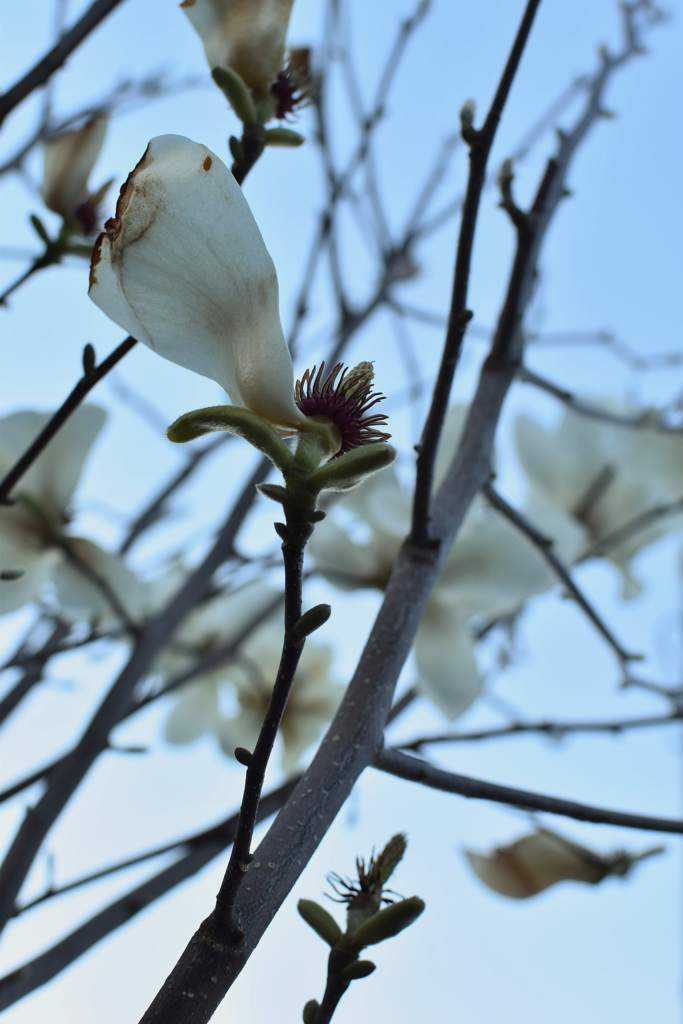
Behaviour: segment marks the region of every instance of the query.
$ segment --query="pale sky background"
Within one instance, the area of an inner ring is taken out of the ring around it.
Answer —
[[[666,837],[667,854],[645,864],[625,883],[612,879],[596,889],[566,884],[523,904],[499,898],[476,882],[460,854],[463,844],[480,851],[525,832],[528,817],[512,810],[427,791],[368,771],[214,1020],[220,1022],[299,1021],[304,1003],[324,990],[326,948],[293,911],[299,897],[321,899],[328,871],[350,876],[356,855],[366,857],[400,829],[409,832],[409,851],[394,880],[398,892],[423,896],[428,910],[410,930],[373,951],[377,973],[352,986],[333,1019],[340,1024],[419,1020],[470,1024],[680,1021],[680,838]],[[572,197],[562,207],[546,246],[531,324],[540,331],[611,331],[641,356],[680,349],[682,28],[679,17],[650,35],[648,58],[636,60],[615,79],[606,99],[617,118],[598,123],[571,172]],[[211,741],[169,750],[161,739],[167,706],[161,703],[116,738],[151,746],[147,758],[104,757],[48,843],[59,883],[212,822],[236,806],[241,773],[217,754]],[[378,137],[378,174],[392,225],[398,231],[443,140],[455,130],[461,104],[472,96],[483,118],[524,6],[519,0],[437,1],[406,55]],[[115,178],[106,213],[113,212],[115,192],[155,134],[184,134],[225,156],[225,139],[237,126],[209,79],[200,42],[174,2],[127,0],[76,53],[55,83],[55,110],[65,115],[108,93],[123,78],[159,70],[206,77],[203,87],[171,96],[115,118],[92,182]],[[676,727],[613,738],[571,737],[560,744],[518,738],[439,751],[440,762],[458,772],[600,805],[666,816],[680,815],[681,734]],[[213,900],[224,865],[218,862],[106,940],[51,984],[6,1013],[7,1024],[43,1021],[115,1024],[138,1020]],[[166,424],[186,410],[220,402],[217,385],[165,362],[140,345],[93,395],[112,415],[79,489],[79,530],[106,543],[116,541],[123,521],[180,463],[180,454],[122,403],[114,379],[142,392]],[[517,661],[496,682],[494,693],[530,718],[623,717],[664,712],[662,704],[637,691],[619,692],[616,660],[572,605],[554,594],[534,600],[521,623]],[[84,343],[92,340],[101,359],[123,336],[87,299],[85,265],[74,260],[35,277],[2,313],[2,414],[23,408],[54,409],[74,384]],[[620,40],[616,5],[606,0],[543,0],[489,165],[495,170],[567,83],[595,66],[597,44]],[[645,593],[627,605],[620,602],[617,574],[607,566],[585,566],[578,576],[619,637],[647,655],[641,675],[672,685],[681,679],[681,533],[649,548],[636,562]],[[249,177],[244,189],[279,271],[284,325],[290,322],[302,264],[323,194],[318,159],[307,148],[270,152]],[[95,705],[117,656],[104,656],[93,668],[75,656],[58,664],[50,692],[18,718],[2,754],[0,787],[29,771],[39,743],[46,759],[83,724],[73,720],[75,687],[82,715]],[[549,348],[529,360],[534,369],[585,394],[664,402],[680,389],[680,368],[637,375],[606,349]],[[9,929],[0,956],[2,974],[45,945],[150,870],[145,866],[76,895]],[[481,326],[493,324],[501,301],[514,239],[491,190],[483,202],[469,301]],[[210,523],[228,494],[221,482],[252,463],[235,444],[197,477],[199,511],[178,518],[136,552],[134,567],[151,571],[160,552]],[[412,3],[349,3],[356,67],[368,103],[398,23]],[[13,83],[50,43],[53,3],[33,0],[28,26],[25,8],[2,4],[2,89]],[[420,273],[400,295],[408,302],[445,313],[455,246],[452,222],[417,255]],[[335,617],[319,636],[338,649],[337,679],[347,679],[362,642],[357,622],[372,616],[375,597],[334,595]],[[374,359],[378,384],[391,395],[407,384],[390,319],[381,314],[355,342],[348,359]],[[2,245],[37,251],[27,217],[33,211],[56,224],[21,178],[5,177],[1,193]],[[522,408],[550,424],[560,415],[555,403],[519,385],[509,400],[500,435],[501,478],[508,494],[521,494],[508,428]],[[600,851],[658,845],[659,836],[547,818],[543,823]],[[294,365],[300,371],[317,356],[329,318],[321,290]],[[320,37],[321,3],[297,0],[290,30],[292,44],[314,43]],[[0,164],[29,134],[40,105],[35,97],[5,124]],[[517,172],[519,202],[530,197],[554,142],[550,131]],[[368,287],[363,243],[351,225],[345,243],[349,276],[360,299]],[[434,371],[440,331],[411,327],[412,344],[425,379]],[[475,336],[467,346],[455,396],[466,401],[485,348]],[[393,433],[408,465],[416,420],[391,405]],[[438,713],[424,706],[399,728],[402,737],[444,726]],[[458,150],[437,208],[464,188],[467,156]],[[464,729],[500,721],[494,706],[483,700],[457,724]],[[336,115],[341,153],[354,143],[341,105]],[[3,640],[31,619],[24,611],[3,621]],[[44,861],[27,885],[26,897],[40,892],[48,870]],[[2,285],[24,269],[21,260],[1,260]],[[0,815],[2,834],[17,825],[20,805]],[[34,183],[40,182],[41,162],[37,153],[28,164]],[[312,117],[305,111],[296,127],[310,136]],[[67,24],[87,6],[70,3]],[[330,592],[315,584],[310,601]]]

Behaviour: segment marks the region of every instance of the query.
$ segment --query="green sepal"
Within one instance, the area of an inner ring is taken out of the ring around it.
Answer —
[[[295,637],[304,638],[308,636],[327,622],[331,614],[331,606],[327,604],[319,604],[304,612],[292,629]]]
[[[343,934],[339,925],[327,910],[314,901],[306,899],[299,899],[297,906],[298,912],[305,922],[330,946],[335,946],[341,939]]]
[[[421,898],[414,896],[390,905],[384,908],[363,923],[350,937],[354,943],[361,947],[376,944],[398,934],[412,923],[421,915],[425,908],[425,903]]]
[[[311,998],[305,1005],[303,1009],[302,1016],[303,1024],[313,1024],[320,1008],[320,1005],[317,1000]]]
[[[396,450],[390,445],[383,443],[376,443],[356,448],[337,458],[314,471],[309,478],[310,483],[318,490],[348,490],[362,483],[365,478],[391,465],[397,456]]]
[[[268,457],[283,472],[293,464],[293,456],[282,439],[270,425],[253,411],[237,406],[215,406],[187,413],[180,417],[168,428],[167,435],[173,443],[184,443],[213,432],[224,431],[240,436]]]
[[[272,146],[294,148],[303,145],[306,140],[302,135],[290,129],[281,127],[270,129],[265,131],[265,145]]]
[[[82,363],[84,375],[87,378],[91,376],[96,366],[96,355],[94,347],[91,343],[87,343],[84,347],[82,355]]]
[[[239,119],[246,124],[257,122],[257,112],[251,92],[241,76],[231,68],[216,67],[210,72],[215,83],[222,91]]]
[[[251,763],[253,755],[247,748],[241,747],[237,747],[234,751],[234,756],[237,761],[245,767],[249,767]]]
[[[30,214],[30,221],[34,229],[42,241],[47,245],[51,245],[52,241],[45,226],[39,217],[34,214]]]
[[[263,483],[256,485],[258,491],[264,496],[281,504],[284,504],[287,499],[288,495],[286,488],[276,484]]]
[[[376,969],[376,965],[372,962],[368,960],[357,960],[348,964],[342,969],[341,973],[344,978],[349,981],[357,980],[370,976]]]
[[[321,422],[310,418],[299,427],[297,439],[297,445],[294,456],[296,465],[308,473],[317,470],[320,465],[337,453],[341,446],[341,436],[337,428],[330,422]]]

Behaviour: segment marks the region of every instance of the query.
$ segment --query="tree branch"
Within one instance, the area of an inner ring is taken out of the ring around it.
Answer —
[[[124,894],[43,953],[0,980],[0,1011],[4,1010],[51,980],[105,937],[125,924],[186,879],[193,877],[214,858],[222,853],[232,843],[238,815],[234,814],[218,825],[175,844],[176,848],[186,847],[186,852],[178,860],[138,886]],[[278,809],[295,786],[298,776],[262,797],[258,813],[258,821],[263,821]],[[163,849],[154,853],[164,853]]]
[[[467,298],[473,245],[481,195],[485,183],[486,167],[497,128],[538,8],[540,0],[528,0],[525,12],[490,109],[483,126],[480,130],[463,127],[463,136],[470,146],[470,170],[458,243],[448,324],[441,363],[418,452],[415,493],[413,509],[412,538],[423,543],[430,536],[430,519],[432,496],[433,467],[442,426],[450,397],[451,388],[467,324],[471,316],[467,309]]]
[[[514,737],[532,734],[540,734],[554,740],[559,740],[570,734],[599,734],[608,733],[615,735],[628,731],[644,728],[650,728],[680,722],[683,718],[683,708],[664,715],[645,716],[638,718],[616,719],[601,721],[559,721],[513,722],[507,725],[465,732],[424,735],[399,744],[397,749],[405,751],[420,751],[422,747],[434,744],[443,744],[477,742],[485,740]]]
[[[79,20],[31,70],[0,98],[0,126],[11,111],[38,88],[44,85],[55,71],[62,66],[71,54],[80,44],[122,0],[96,0]]]
[[[373,766],[385,773],[435,789],[469,798],[487,800],[528,810],[555,814],[581,821],[667,833],[683,834],[683,821],[645,816],[606,809],[488,782],[442,770],[425,761],[392,749],[384,749],[377,757]]]
[[[598,613],[573,580],[567,568],[553,550],[553,542],[539,531],[520,513],[509,504],[489,481],[482,489],[483,494],[492,506],[531,541],[573,598],[614,652],[622,666],[631,661],[642,659],[642,655],[628,652],[620,643]]]
[[[136,340],[129,336],[105,359],[82,377],[57,411],[43,429],[34,442],[0,482],[0,505],[7,502],[12,490],[72,413],[76,410],[90,390],[137,344]]]

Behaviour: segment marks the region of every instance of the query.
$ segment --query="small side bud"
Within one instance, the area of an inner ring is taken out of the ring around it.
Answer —
[[[0,580],[9,582],[19,580],[25,575],[26,571],[24,568],[9,568],[0,570]]]
[[[264,483],[256,485],[259,493],[268,498],[281,504],[284,504],[288,497],[288,493],[286,489],[280,485]]]
[[[300,899],[297,905],[298,912],[305,922],[330,946],[335,946],[340,940],[343,934],[341,928],[329,912],[324,908],[314,901],[306,899]]]
[[[425,903],[421,898],[414,896],[390,905],[384,908],[365,921],[351,936],[353,942],[362,947],[378,943],[396,935],[413,923],[422,913],[425,908]]]
[[[211,73],[214,81],[224,94],[238,118],[245,124],[255,123],[257,119],[256,109],[250,90],[240,75],[231,68],[215,67]]]
[[[331,614],[331,606],[327,604],[319,604],[303,613],[293,628],[294,635],[299,638],[304,638],[308,636],[327,622]]]
[[[96,365],[96,355],[94,347],[91,343],[87,343],[84,347],[82,355],[82,363],[84,375],[87,378],[91,376],[95,369]]]
[[[372,962],[368,960],[358,960],[346,965],[342,970],[341,973],[344,978],[349,981],[357,980],[370,976],[376,969],[376,965]]]
[[[320,1004],[315,999],[311,999],[305,1004],[302,1015],[303,1024],[313,1024],[320,1008]]]
[[[42,241],[48,246],[52,243],[46,228],[43,223],[37,215],[32,214],[30,217],[30,221],[34,229]]]
[[[245,767],[249,767],[251,763],[253,755],[247,748],[241,747],[237,747],[234,751],[234,756],[237,761]]]
[[[318,490],[348,490],[358,485],[367,477],[391,465],[396,457],[396,451],[391,445],[384,443],[375,443],[353,449],[321,467],[311,474],[308,482]]]
[[[305,138],[297,132],[287,128],[280,127],[266,130],[265,135],[265,145],[272,146],[290,148],[295,148],[304,144]]]
[[[465,142],[469,144],[473,142],[476,135],[476,131],[474,127],[474,120],[476,112],[476,107],[474,99],[468,99],[464,104],[460,112],[461,135]]]

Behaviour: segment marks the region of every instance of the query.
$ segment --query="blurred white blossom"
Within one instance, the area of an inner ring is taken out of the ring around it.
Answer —
[[[683,435],[663,432],[648,426],[628,427],[584,416],[567,409],[556,428],[549,431],[524,414],[516,422],[517,449],[525,472],[531,484],[529,511],[532,519],[545,519],[550,513],[559,522],[562,518],[581,525],[586,531],[586,551],[659,504],[666,504],[683,498]],[[665,517],[631,532],[619,543],[607,546],[605,556],[621,570],[623,597],[632,597],[640,591],[641,585],[631,572],[630,562],[640,550],[670,530],[674,524],[672,517]],[[602,404],[607,412],[638,414],[638,410],[607,401]]]
[[[72,536],[69,529],[71,514],[69,506],[91,448],[104,424],[106,413],[95,405],[84,405],[75,411],[18,483],[12,493],[12,505],[0,508],[0,569],[4,578],[0,580],[0,615],[10,612],[39,597],[45,583],[52,580],[57,590],[61,615],[68,620],[97,620],[114,614],[110,601],[97,580],[103,581],[131,618],[138,618],[142,609],[142,591],[136,578],[118,557],[107,552],[90,540]],[[0,476],[4,476],[39,434],[52,415],[23,410],[5,417],[0,424]]]
[[[286,36],[294,0],[183,0],[181,7],[200,37],[204,47],[210,69],[217,67],[230,68],[238,73],[250,89],[257,94],[265,93],[276,79],[283,66]]]
[[[419,688],[452,720],[462,713],[479,695],[481,682],[467,625],[474,616],[498,617],[515,612],[526,598],[551,588],[556,580],[539,553],[516,529],[477,498],[466,517],[428,605],[416,637],[415,650]],[[355,540],[350,531],[335,521],[335,506],[315,530],[309,546],[319,570],[328,580],[343,589],[386,586],[400,546],[410,528],[412,495],[402,487],[393,469],[372,478],[339,504],[368,535],[365,541]],[[456,406],[449,414],[437,462],[437,484],[457,446],[466,410]],[[565,532],[558,547],[562,557],[573,557],[581,541],[583,531],[576,529]]]
[[[239,642],[236,650],[182,688],[166,723],[165,736],[172,745],[190,743],[205,734],[215,734],[224,753],[231,757],[239,745],[253,750],[265,715],[278,669],[283,639],[282,613],[269,611],[278,595],[260,584],[252,584],[232,593],[215,598],[189,615],[157,665],[157,670],[168,679],[190,667],[195,661],[233,642]],[[306,749],[318,739],[338,708],[344,689],[329,678],[333,651],[327,646],[309,640],[304,648],[280,728],[282,768],[286,771],[294,770]],[[240,635],[263,612],[267,617],[240,643]]]
[[[100,116],[91,120],[81,129],[56,136],[46,141],[44,147],[44,173],[41,194],[46,206],[61,217],[69,228],[85,235],[91,235],[99,225],[99,206],[112,182],[110,180],[93,193],[88,189],[88,180],[104,143],[108,124],[107,118]]]
[[[292,363],[279,319],[277,273],[241,189],[228,169],[208,148],[179,136],[167,135],[152,140],[122,189],[114,218],[108,221],[94,248],[89,296],[115,323],[165,358],[219,382],[234,404],[251,410],[285,433],[292,433],[307,419],[294,404]]]
[[[602,855],[549,830],[540,829],[509,844],[496,847],[488,855],[466,850],[465,855],[475,873],[488,888],[502,895],[515,899],[529,898],[562,881],[576,881],[593,885],[600,883],[610,875],[625,877],[636,862],[663,850],[659,847],[639,854],[630,854],[625,851],[617,851],[608,855]]]

